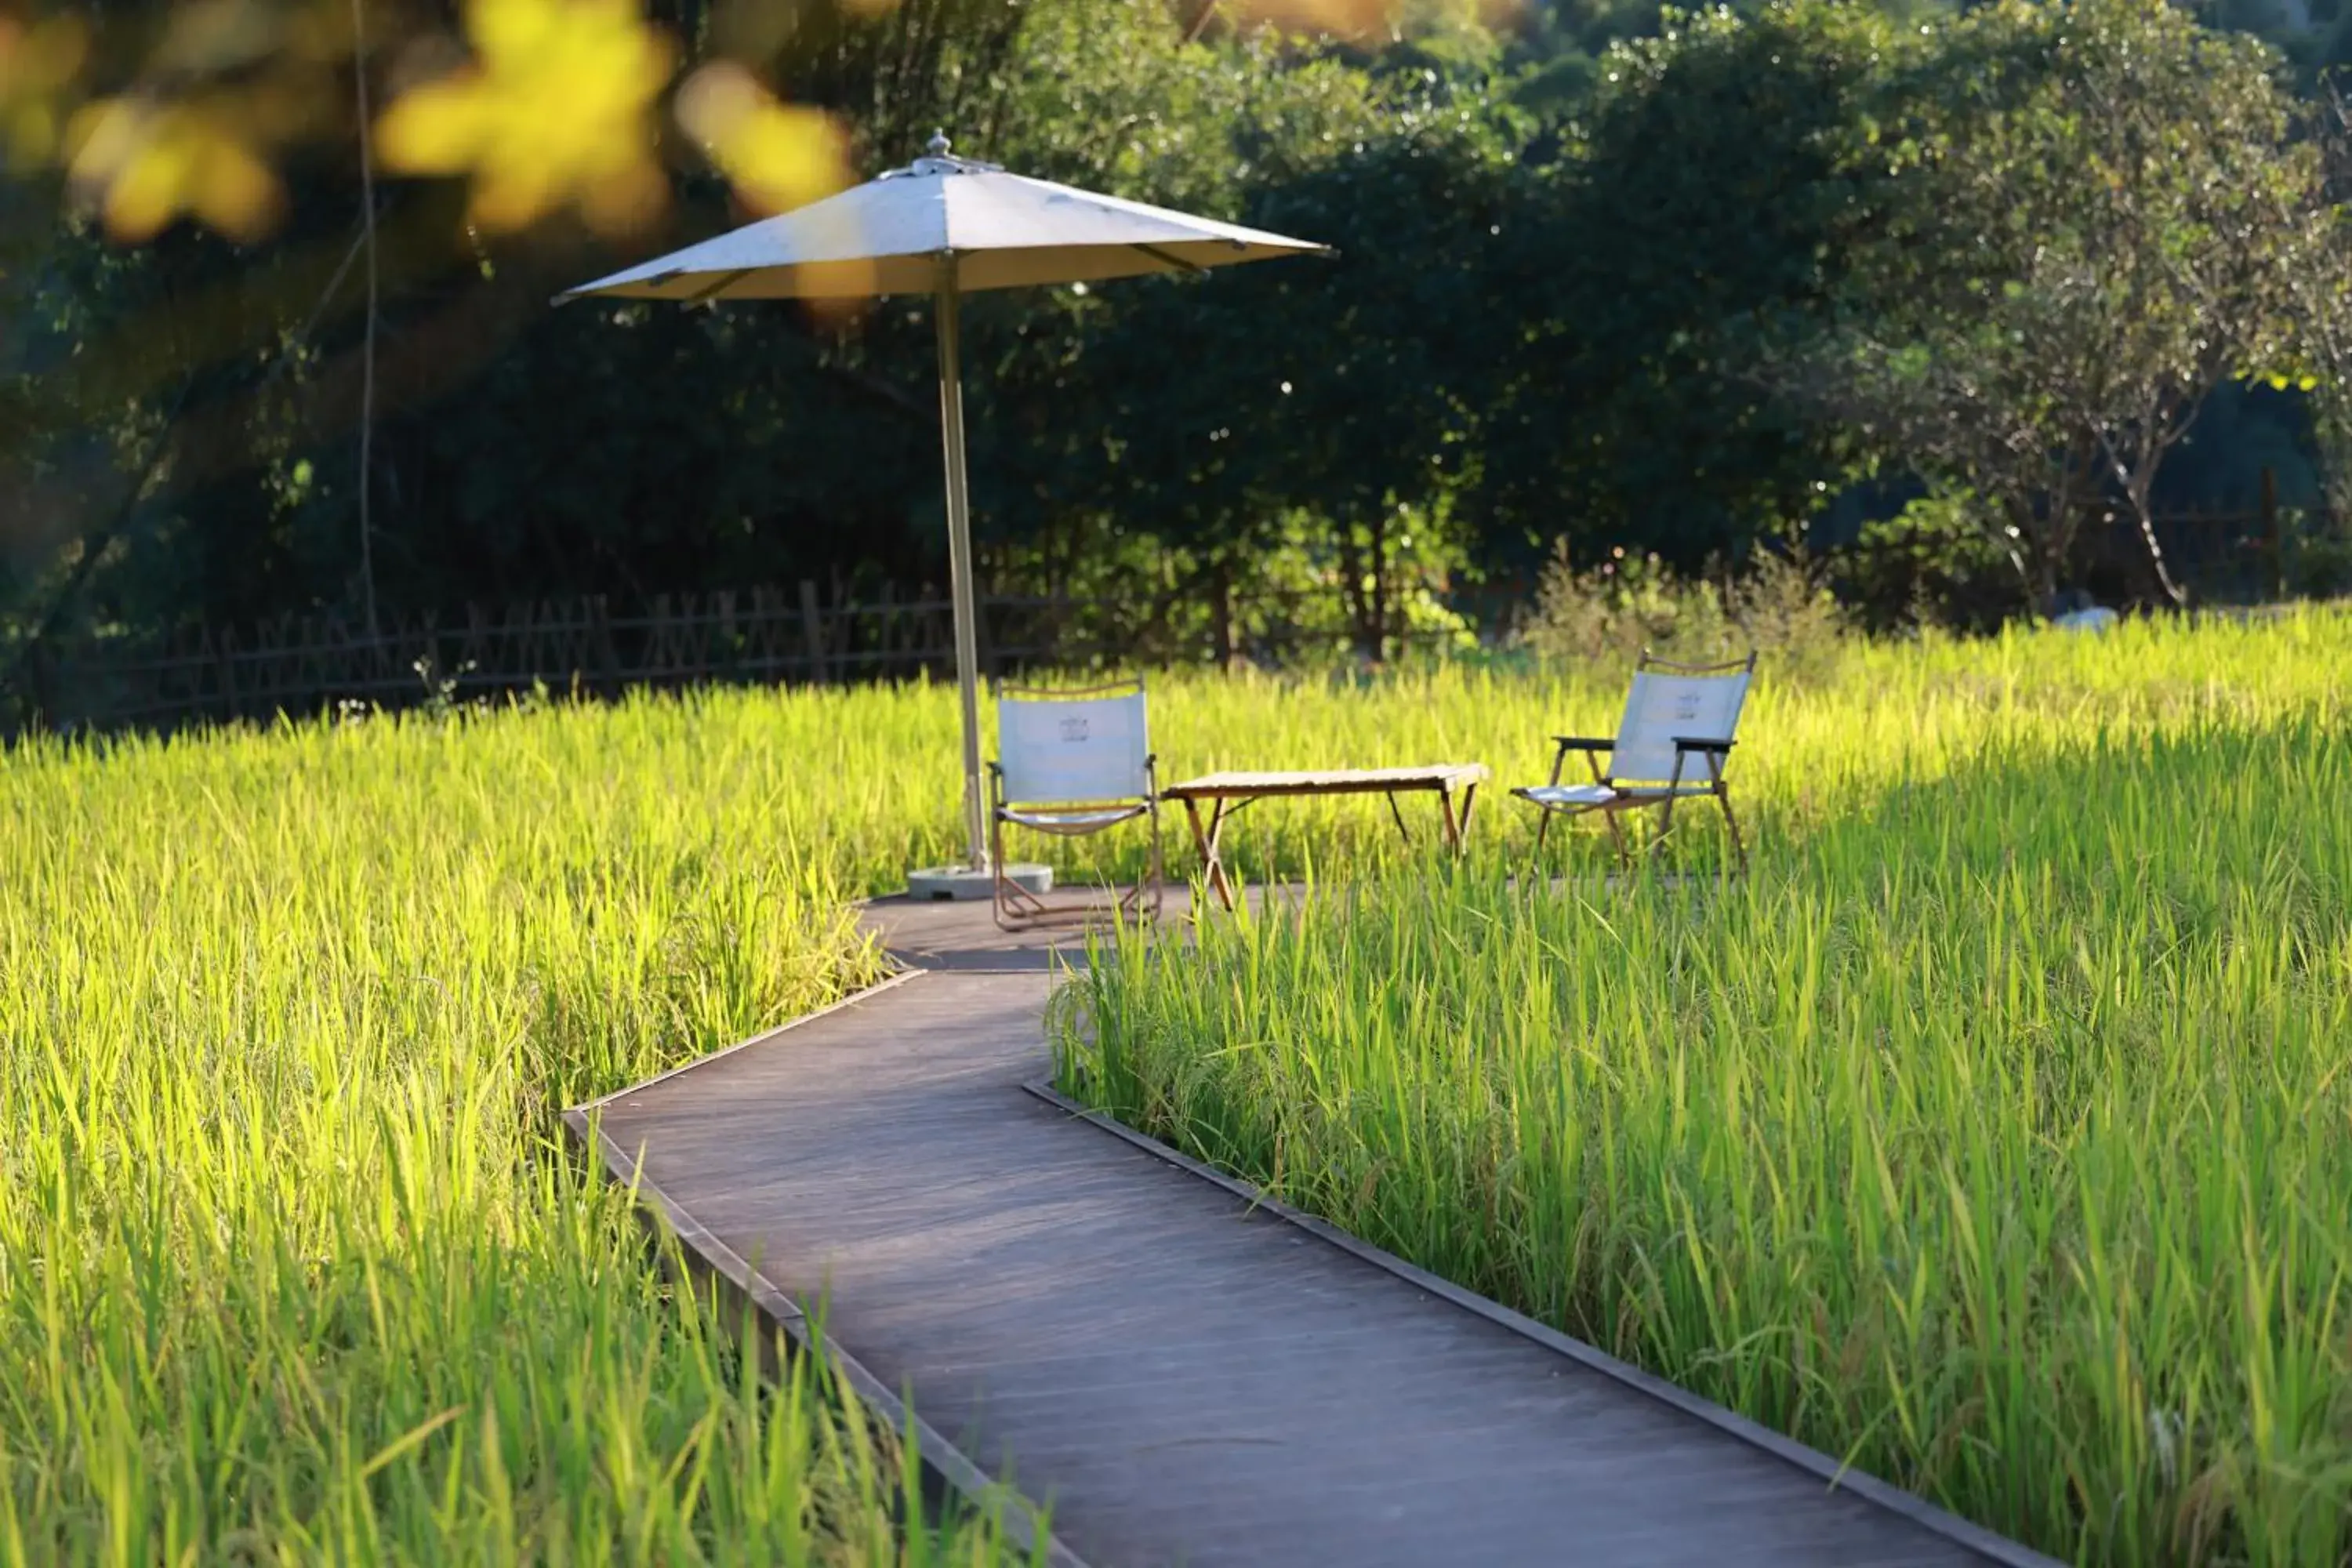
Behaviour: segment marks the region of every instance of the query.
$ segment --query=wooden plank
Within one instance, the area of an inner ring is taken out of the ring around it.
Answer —
[[[1364,1258],[1024,1091],[1048,1065],[1040,1020],[1051,973],[930,973],[602,1104],[600,1131],[688,1221],[782,1300],[823,1300],[830,1333],[883,1387],[909,1390],[916,1411],[976,1466],[1052,1504],[1055,1536],[1091,1561],[1119,1563],[1955,1563],[2036,1560],[1986,1550],[1790,1463],[1786,1458]],[[933,950],[952,963],[966,906],[894,908],[898,941],[926,918]]]
[[[1481,763],[1454,763],[1391,768],[1268,772],[1222,772],[1180,782],[1161,789],[1162,799],[1178,800],[1422,791],[1447,791],[1486,781],[1490,771]]]
[[[1677,1386],[1372,1246],[1260,1190],[1182,1154],[1066,1097],[1041,1079],[1025,1086],[1034,1096],[1197,1176],[1413,1285],[1691,1415],[1820,1478],[1825,1484],[1851,1490],[1972,1548],[1994,1563],[2037,1565],[2049,1560],[1994,1533],[1941,1510],[1912,1493],[1861,1472]]]
[[[1041,1557],[1049,1568],[1087,1568],[1087,1563],[1051,1533],[1050,1521],[1016,1488],[982,1474],[958,1447],[951,1445],[803,1311],[660,1189],[602,1130],[599,1111],[589,1106],[565,1111],[566,1127],[593,1149],[612,1179],[631,1185],[642,1210],[677,1238],[690,1268],[726,1290],[729,1307],[750,1305],[766,1330],[781,1336],[795,1353],[817,1352],[832,1364],[849,1391],[882,1426],[897,1433],[913,1433],[918,1458],[930,1483],[952,1488],[1001,1529],[1016,1552]]]

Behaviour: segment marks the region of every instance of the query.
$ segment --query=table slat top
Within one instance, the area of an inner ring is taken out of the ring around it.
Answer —
[[[1215,773],[1169,785],[1160,792],[1165,799],[1205,798],[1260,795],[1378,793],[1413,790],[1448,790],[1485,782],[1490,772],[1483,763],[1434,763],[1410,767],[1265,772],[1230,771]]]

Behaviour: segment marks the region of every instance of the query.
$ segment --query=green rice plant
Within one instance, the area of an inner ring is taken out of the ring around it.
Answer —
[[[983,1563],[1004,1554],[990,1521],[927,1516],[908,1446],[866,1426],[821,1363],[799,1363],[771,1386],[728,1313],[670,1285],[630,1205],[572,1150],[554,1112],[829,1000],[879,973],[879,958],[852,927],[843,855],[820,851],[767,747],[831,716],[814,701],[729,726],[746,705],[584,707],[463,721],[382,721],[16,752],[0,768],[0,1563],[249,1561]]]
[[[741,1038],[874,980],[886,963],[855,925],[853,902],[955,852],[957,744],[952,690],[919,683],[845,690],[726,692],[229,729],[176,739],[28,743],[0,755],[0,1562],[186,1560],[987,1562],[1003,1549],[987,1521],[921,1517],[903,1443],[862,1428],[817,1366],[762,1385],[724,1313],[668,1286],[627,1201],[583,1165],[554,1112]],[[1998,746],[2040,766],[2062,738],[2133,750],[2320,724],[2352,643],[2352,622],[2309,615],[2267,625],[1843,648],[1832,669],[1798,688],[1762,675],[1734,774],[1763,847],[1748,900],[1811,877],[1850,890]],[[1220,768],[1486,760],[1504,784],[1538,774],[1550,731],[1612,722],[1626,671],[1452,665],[1361,679],[1154,675],[1152,724],[1166,778]],[[1229,841],[1250,875],[1428,873],[1431,833],[1402,847],[1377,803],[1318,801],[1254,807]],[[1444,941],[1487,939],[1487,925],[1582,933],[1514,911],[1499,879],[1524,861],[1531,823],[1499,797],[1484,805]],[[2243,987],[2331,970],[2315,834],[2281,815],[2268,889],[2305,889],[2301,946],[2232,958]],[[2148,884],[2175,888],[2163,792],[2109,793],[2103,834],[2159,853]],[[2332,1373],[2283,1351],[2270,1373],[2278,1455]],[[2169,916],[2187,942],[2237,908],[2211,878]],[[2271,1313],[2298,1312],[2316,1240],[2263,1285]],[[2172,1464],[2206,1453],[2213,1396],[2180,1413]],[[1943,872],[1916,886],[1951,902],[1950,942],[1985,925]],[[2007,842],[2027,850],[2047,811],[2007,795]],[[2300,1143],[2273,1139],[2252,1195],[2266,1202]],[[1553,847],[1559,867],[1587,873],[1604,864],[1592,835]],[[1676,855],[1704,866],[1711,830],[1698,823]],[[2140,963],[2094,940],[2094,974]],[[1913,990],[1943,996],[1945,958]],[[2299,1028],[2294,991],[2268,1004]]]
[[[2115,1563],[2336,1563],[2352,1542],[2352,800],[2351,622],[2320,616],[2257,627],[2219,626],[1859,652],[1830,689],[1761,702],[1739,759],[1778,829],[1749,879],[1549,883],[1500,856],[1457,869],[1400,868],[1312,900],[1298,916],[1205,926],[1192,949],[1127,936],[1056,1009],[1063,1087],[1369,1239],[1987,1524],[2070,1559]]]

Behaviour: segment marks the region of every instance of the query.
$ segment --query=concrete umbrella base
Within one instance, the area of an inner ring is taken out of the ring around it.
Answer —
[[[963,867],[948,867],[909,870],[908,877],[908,894],[911,899],[933,900],[987,900],[994,896],[995,872]],[[1051,868],[1042,864],[1013,863],[1003,868],[1006,881],[1033,895],[1042,895],[1050,890],[1054,882]]]

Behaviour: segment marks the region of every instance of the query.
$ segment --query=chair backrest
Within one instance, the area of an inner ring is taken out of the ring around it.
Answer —
[[[1149,748],[1145,699],[1140,681],[1066,693],[1001,687],[998,699],[999,746],[1004,799],[1017,805],[1100,803],[1138,800],[1150,793]]]
[[[1753,671],[1755,657],[1722,666],[1688,668],[1643,658],[1636,672],[1606,771],[1611,780],[1661,784],[1675,778],[1677,757],[1675,738],[1732,742]],[[1706,759],[1693,754],[1684,762],[1682,779],[1685,784],[1706,783],[1711,776]]]

